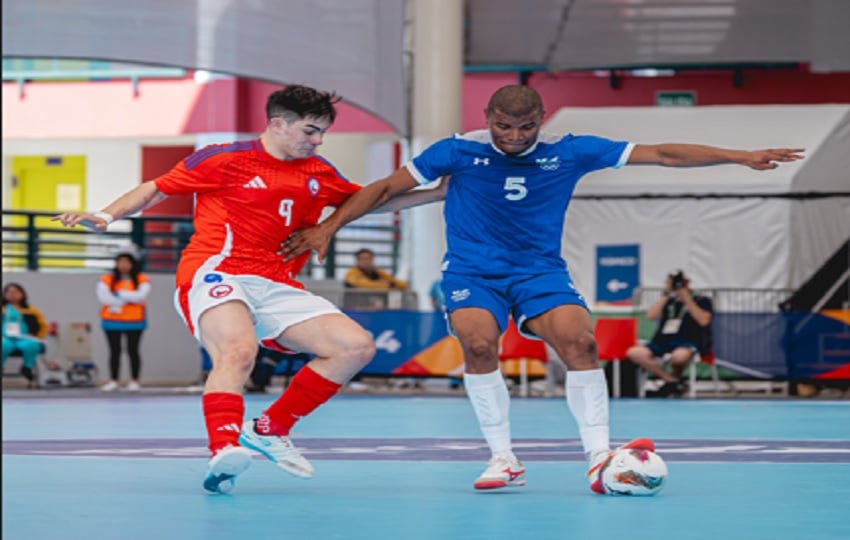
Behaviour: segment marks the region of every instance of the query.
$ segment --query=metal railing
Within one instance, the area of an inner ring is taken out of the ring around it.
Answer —
[[[50,220],[57,212],[3,210],[2,241],[2,265],[4,270],[22,270],[39,271],[101,269],[112,265],[116,250],[133,247],[138,253],[146,272],[173,272],[181,250],[185,247],[192,233],[191,218],[171,217],[143,217],[120,220],[107,232],[95,233],[82,228],[64,228]]]
[[[155,273],[173,273],[183,249],[187,246],[194,231],[191,217],[139,216],[116,221],[106,233],[96,233],[79,227],[65,228],[50,220],[58,212],[10,210],[2,210],[2,270],[59,271],[100,271],[113,265],[114,256],[119,250],[131,247],[138,253],[145,271]],[[337,271],[344,271],[353,263],[355,251],[365,245],[375,250],[394,273],[398,269],[400,225],[396,220],[390,220],[388,225],[369,224],[349,225],[343,228],[331,242],[326,259],[322,265],[312,256],[301,272],[300,277],[336,279]]]
[[[3,81],[15,81],[18,85],[20,95],[24,96],[26,83],[45,81],[79,81],[130,80],[135,94],[138,89],[140,79],[181,79],[187,76],[187,70],[182,68],[149,66],[145,65],[97,60],[30,58],[3,58],[2,75]]]
[[[787,338],[787,320],[778,306],[793,293],[793,289],[706,288],[694,289],[694,293],[708,297],[712,300],[714,311],[712,322],[713,346],[719,365],[731,369],[740,377],[750,377],[764,379],[780,379],[785,377],[788,369],[785,342]],[[633,298],[634,308],[644,314],[647,308],[664,293],[662,288],[638,288]],[[648,339],[653,334],[658,324],[641,316],[641,338]]]

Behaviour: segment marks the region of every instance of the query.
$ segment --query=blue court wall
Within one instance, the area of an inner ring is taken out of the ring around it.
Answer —
[[[844,322],[818,314],[800,313],[761,314],[717,313],[714,320],[714,347],[717,358],[759,373],[761,377],[779,379],[810,379],[840,370],[850,363],[850,332]],[[187,384],[198,379],[202,367],[198,343],[189,333],[173,306],[173,275],[150,275],[153,287],[149,302],[149,327],[142,338],[141,351],[143,360],[142,381],[150,384]],[[102,375],[108,372],[108,355],[106,341],[100,327],[94,290],[99,277],[98,273],[61,273],[3,272],[3,283],[18,282],[27,289],[32,304],[43,311],[47,320],[65,324],[72,322],[88,322],[92,329],[91,342],[92,358]],[[447,332],[443,316],[430,312],[404,311],[347,311],[350,316],[373,334],[377,345],[376,356],[363,372],[368,374],[387,375],[430,346],[446,338]]]

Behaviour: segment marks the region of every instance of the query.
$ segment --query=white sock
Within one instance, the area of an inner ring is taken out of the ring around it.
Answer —
[[[464,374],[464,385],[477,417],[484,437],[488,444],[493,455],[512,455],[512,449],[509,416],[510,396],[500,370],[485,374]]]
[[[597,455],[610,449],[609,428],[609,407],[607,386],[604,371],[599,369],[580,371],[567,371],[565,383],[567,404],[577,423],[586,458],[591,464]]]

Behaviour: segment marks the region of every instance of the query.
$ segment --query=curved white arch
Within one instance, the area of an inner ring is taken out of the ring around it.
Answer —
[[[380,117],[405,136],[408,132],[403,58],[404,34],[404,0],[188,0],[147,0],[141,3],[122,0],[5,0],[2,5],[3,57],[30,57],[102,59],[208,70],[248,78],[285,83],[301,83],[336,92],[346,100]]]

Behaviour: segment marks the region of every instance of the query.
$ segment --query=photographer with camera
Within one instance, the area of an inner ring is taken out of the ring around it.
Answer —
[[[689,278],[680,270],[668,275],[665,284],[664,293],[647,311],[647,319],[658,321],[658,327],[651,341],[645,345],[641,344],[631,347],[627,352],[627,357],[638,366],[660,378],[664,383],[659,390],[646,393],[647,397],[667,397],[672,395],[679,396],[687,389],[681,378],[684,369],[692,360],[696,352],[706,356],[711,350],[711,323],[713,315],[713,305],[708,297],[693,294],[689,286]],[[665,370],[656,359],[668,353],[671,355],[672,373]]]

